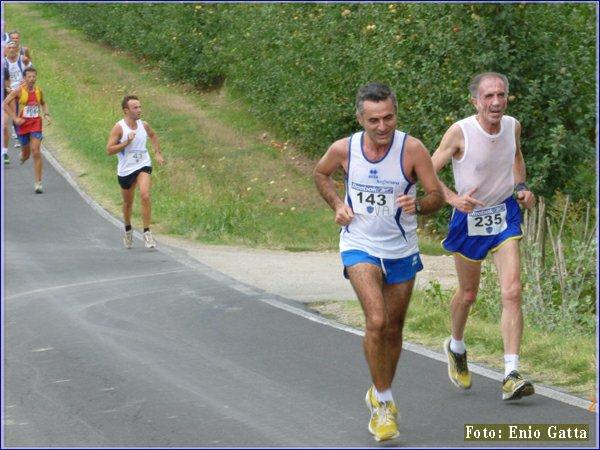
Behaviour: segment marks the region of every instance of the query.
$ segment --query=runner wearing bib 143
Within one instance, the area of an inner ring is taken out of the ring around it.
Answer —
[[[419,140],[397,130],[397,102],[395,94],[389,87],[380,83],[371,83],[359,89],[356,99],[356,117],[363,130],[333,143],[315,167],[315,182],[319,192],[335,213],[335,222],[343,227],[340,236],[340,248],[345,276],[350,280],[365,314],[366,328],[364,340],[364,352],[371,374],[372,383],[364,398],[370,413],[368,429],[377,441],[393,439],[399,435],[398,422],[398,411],[392,395],[392,384],[402,348],[402,331],[416,275],[423,267],[419,256],[416,213],[432,213],[441,207],[444,201],[440,184],[435,174],[428,151]],[[339,196],[331,176],[338,168],[346,172],[346,194],[343,201]],[[426,195],[417,200],[415,184],[421,182]]]

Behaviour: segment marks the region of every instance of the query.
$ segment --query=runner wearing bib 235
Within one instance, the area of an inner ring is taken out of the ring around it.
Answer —
[[[451,302],[451,335],[443,344],[448,360],[448,374],[452,384],[464,389],[471,388],[471,376],[468,369],[464,333],[470,308],[476,298],[479,287],[482,261],[490,251],[499,277],[502,306],[501,327],[504,349],[505,377],[502,384],[502,400],[515,400],[534,393],[534,386],[519,374],[518,367],[520,346],[523,329],[523,319],[521,307],[521,294],[519,240],[522,236],[520,204],[528,208],[533,206],[535,198],[525,183],[526,171],[520,144],[521,126],[517,120],[504,114],[508,101],[508,79],[500,73],[485,72],[474,76],[468,88],[477,114],[454,123],[447,131],[432,158],[435,170],[440,171],[451,159],[453,170],[456,193],[442,184],[447,203],[454,207],[447,236],[442,245],[447,251],[453,251],[459,286]],[[516,200],[512,195],[516,190]]]

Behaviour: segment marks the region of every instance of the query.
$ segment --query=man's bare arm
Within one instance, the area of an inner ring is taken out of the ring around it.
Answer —
[[[120,125],[116,124],[111,131],[107,144],[106,151],[108,155],[113,155],[118,153],[124,149],[132,141],[136,134],[131,133],[127,140],[122,143],[118,143],[122,136],[122,129]]]
[[[151,141],[155,156],[159,164],[162,165],[165,163],[161,150],[157,135],[151,127],[145,122],[143,122],[144,127]]]
[[[454,157],[460,157],[464,149],[464,138],[461,127],[455,123],[447,130],[442,139],[438,148],[432,156],[432,161],[435,172],[437,173]],[[449,188],[440,180],[444,195],[447,203],[462,212],[468,213],[473,211],[476,206],[483,206],[483,203],[471,196],[478,188],[474,188],[462,196],[458,196],[458,194]]]
[[[313,174],[316,187],[320,194],[330,207],[335,213],[335,222],[344,226],[349,224],[354,216],[352,209],[347,206],[342,200],[337,192],[335,184],[331,176],[338,168],[343,167],[346,171],[347,165],[348,151],[347,147],[348,143],[348,138],[334,142],[330,147],[315,167]]]
[[[444,205],[445,200],[441,184],[434,170],[431,158],[424,144],[419,140],[410,136],[405,143],[405,150],[409,159],[407,166],[411,167],[418,180],[427,194],[418,200],[421,214],[430,214],[440,209]],[[400,195],[397,200],[397,205],[405,212],[409,214],[415,214],[417,198],[406,195]]]

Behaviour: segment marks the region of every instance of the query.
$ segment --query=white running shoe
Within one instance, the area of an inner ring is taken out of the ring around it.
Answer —
[[[150,231],[146,231],[143,235],[146,249],[147,248],[154,248],[156,247],[156,243]]]
[[[42,183],[40,182],[35,182],[34,188],[35,192],[35,193],[40,194],[44,192],[43,190]]]
[[[133,229],[126,231],[123,237],[123,241],[125,248],[130,249],[133,247]]]

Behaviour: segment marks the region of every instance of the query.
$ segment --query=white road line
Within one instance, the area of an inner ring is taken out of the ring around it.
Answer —
[[[272,306],[302,317],[355,335],[364,336],[364,331],[341,324],[318,315],[274,299],[264,298],[257,299]],[[119,228],[123,227],[122,223],[103,208],[83,191],[47,149],[42,144],[42,152],[44,156],[52,165],[67,181],[86,202],[95,211]],[[574,406],[589,410],[593,402],[540,385],[536,384],[536,393],[555,400]],[[407,350],[446,363],[446,356],[419,345],[405,342],[402,347]],[[469,363],[469,367],[472,372],[491,379],[502,381],[503,377],[501,373],[473,364]],[[173,252],[169,251],[169,255],[180,262],[181,258]],[[141,234],[135,231],[136,237],[142,238]],[[189,263],[183,262],[186,266],[190,267]],[[254,289],[248,286],[249,291]],[[215,272],[213,270],[202,272]],[[8,298],[14,298],[14,296],[9,296]]]
[[[151,277],[186,272],[191,272],[194,270],[190,268],[180,268],[182,269],[152,273],[120,277],[108,278],[97,280],[93,280],[81,282],[46,287],[5,296],[5,300],[11,300],[39,293],[76,287],[98,284],[107,283]]]
[[[266,303],[272,306],[321,324],[360,336],[364,336],[364,331],[359,329],[353,328],[315,314],[274,299],[264,298],[258,298],[259,301]],[[570,405],[589,410],[592,402],[569,394],[558,391],[536,383],[535,388],[535,393]],[[413,343],[403,342],[403,349],[416,353],[420,355],[446,363],[447,360],[445,355],[434,351],[428,348]],[[469,363],[469,369],[474,373],[501,382],[505,376],[500,373],[475,364]]]

